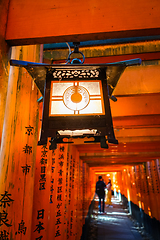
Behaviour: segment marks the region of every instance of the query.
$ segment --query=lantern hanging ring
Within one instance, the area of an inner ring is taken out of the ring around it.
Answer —
[[[79,51],[79,48],[80,42],[73,42],[74,46],[74,50],[73,51],[69,53],[68,57],[67,62],[66,64],[70,63],[71,64],[83,64],[85,60],[85,57],[83,53]],[[73,53],[78,53],[82,55],[83,59],[82,62],[79,58],[75,58],[71,60],[70,58]]]

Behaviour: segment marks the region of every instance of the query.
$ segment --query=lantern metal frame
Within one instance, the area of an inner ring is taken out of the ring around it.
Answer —
[[[43,97],[43,109],[42,124],[40,140],[39,139],[38,145],[42,145],[47,144],[47,140],[50,136],[50,149],[56,149],[58,143],[72,143],[73,138],[87,138],[86,143],[93,142],[99,142],[102,148],[108,148],[108,143],[118,144],[118,140],[115,138],[112,120],[110,105],[110,99],[116,101],[116,98],[112,94],[121,75],[127,66],[137,65],[141,64],[141,59],[134,59],[115,63],[101,64],[82,64],[84,61],[84,55],[78,50],[78,46],[76,43],[74,51],[69,54],[68,62],[72,64],[45,64],[14,60],[11,60],[10,63],[13,66],[17,66],[26,68],[29,73],[33,78]],[[50,106],[51,82],[54,81],[94,81],[96,80],[100,80],[102,84],[103,97],[105,112],[105,114],[78,115],[50,116],[49,111]],[[88,128],[89,130],[96,129],[96,132],[79,135],[72,135],[60,134],[59,131],[69,130],[73,132],[77,130],[83,130]],[[71,62],[70,58],[72,53],[80,53],[83,58],[83,62],[78,59],[73,59]]]
[[[105,142],[105,135],[109,143],[113,143],[117,144],[119,142],[115,138],[113,127],[112,119],[109,101],[108,94],[108,88],[106,78],[106,71],[104,67],[89,65],[73,65],[71,66],[66,65],[64,66],[54,66],[48,69],[46,75],[46,80],[44,96],[43,114],[42,123],[41,137],[39,143],[40,144],[45,144],[48,137],[52,137],[51,144],[56,146],[56,143],[62,143],[64,138],[85,137],[89,137],[87,138],[93,137],[95,142],[100,142],[102,147],[106,147],[107,149],[107,144],[103,142]],[[100,114],[94,115],[81,115],[75,116],[77,115],[61,116],[49,116],[50,97],[51,85],[51,81],[57,81],[57,79],[65,81],[86,81],[100,80],[102,84],[103,96],[105,112],[105,115],[98,115]],[[73,131],[78,130],[83,130],[86,129],[95,129],[98,131],[93,134],[85,134],[77,136],[71,136],[61,135],[57,132],[60,130],[62,131],[67,130]],[[99,73],[94,76],[94,72]],[[55,72],[59,73],[55,76]]]

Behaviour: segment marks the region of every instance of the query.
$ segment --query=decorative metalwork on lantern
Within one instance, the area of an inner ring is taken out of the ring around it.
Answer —
[[[85,138],[85,142],[99,142],[102,148],[108,148],[107,142],[117,144],[118,142],[114,134],[110,105],[110,99],[115,100],[112,94],[121,75],[127,66],[138,65],[141,63],[141,59],[135,59],[116,63],[102,64],[82,64],[84,61],[84,57],[83,53],[79,52],[78,44],[75,44],[75,49],[69,55],[67,64],[50,64],[52,65],[34,63],[12,60],[10,61],[13,66],[24,66],[33,78],[40,91],[43,96],[43,111],[41,135],[38,143],[39,145],[46,144],[49,137],[51,144],[49,149],[55,149],[58,143],[65,143],[63,142],[72,143],[74,138]],[[83,62],[78,58],[70,60],[72,53],[80,53],[83,58]],[[64,141],[67,137],[68,141]]]
[[[82,86],[76,85],[77,84],[79,84],[76,82],[75,85],[74,85],[66,89],[63,95],[63,101],[65,106],[69,109],[74,111],[74,114],[79,114],[81,109],[82,110],[85,109],[89,103],[90,99],[90,95],[87,89]]]

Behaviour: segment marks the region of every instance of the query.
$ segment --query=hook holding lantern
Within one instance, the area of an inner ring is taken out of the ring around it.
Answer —
[[[80,42],[73,42],[74,48],[74,50],[73,51],[69,53],[68,57],[67,62],[66,64],[70,63],[71,64],[83,64],[85,60],[85,57],[83,53],[79,51],[79,48]],[[82,55],[83,58],[82,62],[79,58],[75,58],[71,60],[70,58],[73,53],[78,53]]]

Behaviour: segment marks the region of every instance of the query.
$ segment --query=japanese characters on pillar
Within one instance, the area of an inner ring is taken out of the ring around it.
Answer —
[[[151,213],[151,217],[156,217],[154,218],[158,219],[157,204],[157,202],[155,200],[155,191],[154,186],[152,173],[151,168],[151,163],[149,162],[147,162],[147,177],[149,188],[150,204]]]
[[[47,157],[48,149],[46,145],[43,145],[41,148],[41,155],[40,164],[41,168],[40,166],[41,171],[40,169],[39,184],[39,190],[41,190],[41,191],[46,189],[46,177],[47,171],[46,167],[47,163]]]
[[[157,206],[157,220],[159,220],[160,222],[160,200],[159,202],[160,196],[160,183],[158,173],[158,169],[155,161],[153,159],[151,162],[151,168],[153,179],[153,183],[155,191],[154,198],[155,198],[155,202]]]
[[[75,179],[74,181],[75,175],[75,156],[73,152],[72,153],[72,174],[70,175],[71,191],[72,192],[71,195],[72,196],[71,199],[71,206],[72,208],[70,214],[70,219],[69,234],[71,239],[75,239],[71,237],[75,236],[74,230],[75,220],[75,194],[76,196],[75,189],[75,184],[74,186]]]
[[[44,215],[45,211],[44,209],[39,209],[41,210],[37,210],[37,224],[36,224],[34,232],[37,232],[38,233],[38,237],[34,239],[42,239],[43,237],[43,233],[42,233],[44,229],[45,229],[43,225],[44,225],[44,221],[43,223],[44,219]]]
[[[56,195],[57,181],[57,177],[58,171],[57,173],[58,165],[58,149],[50,151],[49,152],[49,157],[48,159],[50,163],[49,166],[48,170],[49,180],[49,185],[48,200],[47,204],[49,205],[48,210],[48,215],[47,232],[47,239],[54,239],[55,235],[55,228],[56,210]]]
[[[81,160],[79,160],[79,168],[78,173],[79,171],[79,176],[78,180],[79,178],[78,191],[78,216],[80,224],[79,222],[78,226],[78,230],[79,234],[82,232],[82,228],[84,223],[83,214],[83,161]]]
[[[0,239],[25,239],[23,240],[31,239],[31,225],[33,196],[34,176],[35,156],[37,141],[37,137],[38,109],[37,96],[38,98],[38,92],[34,85],[33,80],[26,71],[25,69],[14,68],[11,66],[8,81],[8,87],[6,103],[5,116],[3,128],[3,145],[1,149],[1,159],[0,182],[0,198],[2,202],[0,208]],[[23,60],[24,59],[30,61],[39,61],[38,59],[39,51],[37,46],[25,46],[21,47],[12,47],[12,57]],[[3,204],[5,200],[7,204]]]
[[[67,156],[67,153],[64,145],[60,145],[58,150],[58,167],[57,172],[58,170],[57,181],[57,190],[56,194],[57,198],[56,205],[56,211],[55,228],[55,238],[58,239],[63,239],[63,230],[64,220],[63,216],[64,208],[64,203],[65,181],[66,179],[64,178],[65,170],[65,164]]]
[[[28,163],[30,160],[30,155],[34,154],[33,153],[33,139],[34,131],[34,127],[33,127],[29,124],[30,125],[26,126],[24,131],[25,131],[26,138],[26,143],[23,148],[23,154],[27,156],[23,158],[27,160],[26,161],[25,164],[21,166],[23,174],[25,179],[24,180],[26,183],[26,178],[30,177],[29,172],[30,174],[31,169],[31,165]],[[26,224],[24,220],[25,219],[21,219],[20,223],[18,225],[18,229],[15,233],[15,235],[22,234],[24,234],[25,236],[27,229]],[[26,187],[24,185],[24,191]],[[22,216],[23,218],[23,213]]]
[[[67,210],[66,191],[66,185],[67,173],[66,175],[67,163],[68,159],[67,154],[68,145],[66,144],[60,144],[58,145],[57,164],[57,169],[54,169],[57,171],[56,190],[55,213],[55,220],[54,225],[55,223],[54,230],[54,238],[57,239],[66,239],[67,231]]]
[[[70,162],[70,155],[68,150],[67,152],[66,167],[66,172],[65,187],[65,198],[64,205],[65,203],[64,214],[64,220],[65,228],[64,235],[64,239],[68,239],[69,229],[69,219],[68,221],[69,215],[69,193],[70,195],[69,190],[69,178]]]
[[[146,164],[147,163],[142,163],[144,164],[140,165],[140,170],[142,185],[142,208],[144,211],[144,212],[150,216],[151,216],[150,206],[149,191],[149,187],[147,179]]]
[[[32,152],[32,146],[30,144],[26,143],[27,144],[23,147],[23,151],[25,154],[29,154],[29,156]],[[32,134],[33,136],[33,132],[34,128],[33,127],[29,125],[30,126],[25,127],[26,130],[25,133],[26,134],[28,135],[28,139]],[[29,173],[31,166],[26,163],[24,166],[21,166],[22,168],[23,173],[26,175],[28,174],[26,173]]]
[[[5,193],[1,193],[0,206],[2,210],[0,213],[0,226],[2,226],[0,234],[0,239],[9,239],[9,230],[5,229],[3,229],[3,227],[7,227],[8,228],[12,226],[13,225],[9,223],[12,222],[12,216],[9,216],[6,210],[9,208],[14,201],[11,196],[11,194],[7,191],[3,192]],[[34,129],[30,124],[29,126],[25,127],[25,129],[24,131],[27,136],[27,138],[25,138],[27,143],[25,145],[22,150],[23,155],[24,153],[23,159],[25,159],[25,164],[23,165],[21,165],[21,170],[23,174],[25,183],[27,178],[29,173],[30,173],[31,167],[32,166],[28,164],[29,159],[29,155],[32,154],[32,145],[28,144],[30,142],[29,139],[33,135]],[[27,230],[27,227],[25,222],[24,219],[22,218],[16,227],[18,229],[15,231],[15,235],[21,235],[21,234],[25,235]],[[33,139],[30,141],[33,142]],[[22,216],[23,218],[23,213],[22,212]],[[9,219],[10,217],[10,221]]]
[[[79,202],[80,198],[79,194],[80,182],[79,176],[80,176],[79,168],[80,162],[79,157],[79,153],[75,147],[74,153],[75,151],[75,157],[74,155],[75,160],[75,164],[74,181],[74,187],[75,195],[74,193],[75,197],[74,196],[75,200],[75,205],[74,222],[73,221],[74,226],[73,230],[74,232],[75,240],[78,239],[80,239],[81,235],[81,232],[79,228],[79,225],[81,225],[81,220],[79,214],[80,209],[78,208],[80,207]]]
[[[82,204],[84,205],[82,205],[83,211],[83,217],[84,221],[86,216],[84,215],[86,215],[85,211],[87,206],[86,205],[86,163],[83,163],[83,200]]]
[[[52,205],[53,203],[53,197],[55,193],[54,189],[55,181],[54,174],[55,176],[55,170],[56,160],[55,155],[56,155],[55,151],[52,151],[51,167],[51,171],[50,186],[50,199],[49,197],[50,200],[49,201]]]
[[[152,169],[153,181],[155,192],[156,195],[159,195],[160,193],[160,184],[159,180],[158,171],[155,161],[152,161],[151,164]]]
[[[149,180],[149,184],[151,193],[154,193],[154,187],[152,175],[150,162],[147,162],[147,163],[148,177],[147,177]]]
[[[142,196],[142,191],[141,180],[140,169],[138,164],[137,166],[135,166],[136,181],[137,195],[137,197],[139,208],[142,208],[142,203],[141,205],[142,198],[141,200]]]
[[[132,168],[134,183],[134,187],[135,193],[134,200],[134,204],[138,205],[139,204],[138,200],[139,202],[139,196],[138,191],[139,193],[137,181],[136,166],[133,166]]]
[[[157,170],[158,172],[159,180],[160,182],[160,159],[156,159]]]
[[[136,190],[135,177],[134,172],[134,168],[133,165],[130,169],[130,173],[131,185],[131,190],[130,188],[131,192],[131,200],[135,205],[137,202],[137,198],[136,194],[137,194]]]
[[[73,205],[72,198],[73,198],[72,183],[73,167],[73,163],[72,148],[73,147],[69,146],[69,167],[68,184],[68,211],[67,228],[67,239],[69,239],[73,237],[72,232],[72,225],[73,223],[72,224],[73,218],[73,208],[72,203]]]
[[[11,216],[8,216],[8,213],[6,212],[6,208],[11,206],[9,205],[15,201],[11,198],[11,194],[8,193],[8,191],[3,192],[5,193],[1,193],[0,204],[1,209],[0,214],[0,226],[4,227],[2,229],[1,227],[0,235],[0,239],[5,240],[5,239],[9,239],[9,232],[8,228],[12,226],[12,224],[10,224],[9,217],[11,220]]]
[[[51,238],[60,240],[69,239],[75,240],[80,239],[82,232],[82,227],[84,223],[84,219],[82,219],[82,215],[84,212],[87,213],[89,204],[90,204],[90,199],[87,200],[87,195],[85,192],[86,204],[84,209],[82,212],[83,192],[83,182],[82,161],[79,160],[79,155],[75,147],[70,145],[64,144],[60,144],[56,150],[52,151],[48,151],[48,145],[44,146],[38,147],[39,151],[37,155],[35,186],[33,214],[32,233],[32,239],[44,239],[46,240]],[[86,182],[89,175],[89,170],[86,166],[85,180]],[[41,167],[46,165],[45,171],[41,172]],[[39,184],[43,181],[43,185]],[[79,161],[82,165],[80,167]],[[46,174],[42,176],[41,174]]]
[[[33,203],[33,208],[32,235],[32,239],[40,239],[44,238],[45,240],[46,232],[46,228],[47,226],[46,221],[48,212],[47,209],[46,200],[49,198],[45,198],[48,192],[49,184],[47,173],[48,175],[48,157],[49,149],[47,145],[44,145],[37,148],[36,168],[35,183],[34,198]]]
[[[126,178],[127,192],[128,201],[131,201],[131,185],[132,187],[131,183],[131,179],[130,168],[129,166],[126,171]]]
[[[70,214],[69,225],[69,234],[70,238],[68,239],[76,239],[77,235],[76,228],[77,220],[76,222],[77,214],[77,210],[76,212],[77,204],[77,195],[78,195],[77,191],[77,187],[75,183],[77,179],[77,158],[76,149],[73,145],[70,150],[71,152],[72,159],[71,160],[72,168],[72,172],[70,176],[70,180],[71,194]]]

